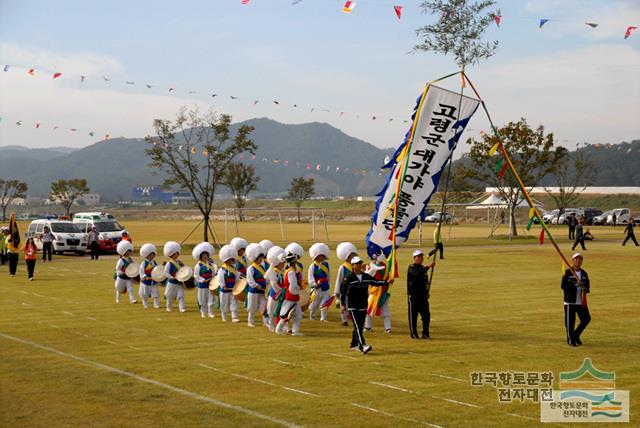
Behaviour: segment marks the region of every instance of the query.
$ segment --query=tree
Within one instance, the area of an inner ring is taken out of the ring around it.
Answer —
[[[513,176],[507,171],[501,180],[495,172],[497,159],[502,159],[502,155],[498,151],[498,156],[492,157],[487,156],[491,147],[500,140],[503,144],[522,180],[528,186],[535,187],[543,177],[556,171],[563,157],[563,152],[554,150],[554,138],[553,133],[546,134],[542,125],[534,130],[528,126],[526,119],[522,118],[517,122],[510,122],[505,126],[497,130],[497,136],[487,134],[483,134],[480,140],[470,139],[466,142],[471,146],[469,154],[470,165],[464,166],[466,175],[475,180],[496,188],[500,196],[509,207],[509,238],[517,236],[515,211],[516,207],[523,197]]]
[[[581,191],[595,181],[596,173],[593,162],[587,156],[584,151],[578,150],[572,155],[565,147],[558,147],[557,152],[561,153],[562,157],[559,162],[558,167],[553,173],[553,177],[555,184],[558,188],[558,193],[552,192],[550,188],[544,187],[547,194],[553,199],[555,204],[558,209],[558,217],[563,213],[566,208],[574,204],[578,199]]]
[[[301,221],[300,216],[300,209],[303,203],[310,198],[315,194],[314,182],[314,178],[306,179],[303,177],[298,177],[293,179],[290,186],[288,190],[288,195],[289,199],[293,200],[297,210],[298,223]]]
[[[239,213],[238,216],[240,221],[244,221],[243,211],[242,211],[246,204],[246,199],[249,193],[256,190],[260,177],[255,176],[255,167],[252,165],[246,165],[242,163],[231,163],[225,173],[224,179],[224,183],[231,191],[237,208]]]
[[[70,216],[71,207],[76,200],[83,195],[89,192],[90,190],[87,186],[87,179],[71,179],[67,180],[63,179],[59,179],[51,184],[51,189],[49,195],[49,200],[53,202],[58,203],[64,207],[67,216]]]
[[[495,1],[489,0],[475,2],[470,0],[429,0],[421,3],[422,13],[438,16],[438,22],[417,28],[416,35],[423,40],[414,47],[414,51],[427,51],[449,55],[453,55],[457,64],[464,70],[467,65],[476,64],[481,60],[491,57],[497,49],[498,41],[483,42],[482,37],[488,26],[501,14],[499,9],[492,11]]]
[[[28,189],[28,185],[24,182],[17,180],[5,180],[0,178],[0,205],[2,208],[2,220],[5,221],[7,220],[6,216],[6,212],[7,208],[15,199],[20,198],[25,198]]]
[[[144,151],[151,160],[150,166],[156,169],[156,173],[163,173],[167,177],[163,182],[168,186],[176,186],[190,193],[203,217],[204,227],[204,240],[209,241],[210,216],[213,206],[216,188],[223,183],[225,173],[235,157],[244,152],[255,153],[256,145],[249,137],[254,128],[247,125],[240,126],[233,137],[231,135],[231,116],[223,114],[219,115],[211,112],[201,115],[198,109],[189,109],[183,107],[178,111],[175,121],[159,119],[154,121],[155,137],[146,137],[149,147]]]

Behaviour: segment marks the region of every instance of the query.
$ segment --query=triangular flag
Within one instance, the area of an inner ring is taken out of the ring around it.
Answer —
[[[172,87],[170,87],[168,91],[169,92],[175,91],[174,90],[174,88]]]
[[[191,154],[195,154],[197,150],[195,146],[191,148]]]
[[[542,229],[539,237],[539,243],[540,245],[544,244],[544,241],[545,231],[546,230]]]
[[[540,19],[539,24],[539,29],[543,27],[549,20],[550,19]]]
[[[346,1],[343,7],[343,12],[346,13],[351,13],[355,7],[356,6],[356,2],[354,1]]]
[[[241,4],[246,5],[248,5],[250,1],[251,0],[241,0]]]
[[[589,26],[592,28],[597,28],[599,24],[597,23],[587,22],[585,23],[588,27]]]
[[[501,167],[498,173],[498,179],[502,180],[506,171],[508,165],[507,162],[504,162]]]
[[[494,15],[494,20],[496,23],[497,27],[500,27],[502,16],[500,15]]]
[[[535,209],[533,208],[531,208],[529,212],[529,218],[534,218],[535,214]]]
[[[629,26],[626,30],[624,38],[625,40],[629,38],[631,35],[633,31],[634,31],[639,27],[633,26]]]
[[[533,222],[533,217],[531,217],[528,222],[526,228],[527,230],[531,230],[531,229]]]
[[[53,75],[53,79],[55,79],[61,76],[63,74],[59,72],[55,72]]]
[[[492,157],[496,152],[499,147],[499,142],[496,142],[491,148],[489,152],[489,156]]]
[[[401,18],[403,6],[399,5],[395,5],[397,6],[393,6],[395,13],[398,19],[400,20]]]
[[[34,76],[35,74],[35,69],[32,68],[30,69],[26,72],[30,75]]]
[[[504,158],[500,158],[497,163],[494,170],[497,175],[502,168],[504,163]]]
[[[40,123],[36,123],[35,126],[36,129],[39,129],[40,127]]]
[[[321,165],[319,164],[316,165],[316,170],[319,171],[321,170]]]

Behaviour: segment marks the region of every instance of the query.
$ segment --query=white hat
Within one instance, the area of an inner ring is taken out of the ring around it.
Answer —
[[[214,254],[211,253],[212,247],[208,242],[202,242],[194,247],[192,254],[193,258],[197,261],[199,261],[201,256],[204,253],[208,253],[210,257]]]
[[[121,232],[121,234],[124,234],[122,235],[127,234],[127,235],[129,234],[127,230],[125,229],[124,228]]]
[[[327,245],[323,243],[314,243],[309,249],[309,254],[312,260],[315,260],[319,255],[323,255],[328,258],[330,253],[330,249],[329,249],[328,245]]]
[[[350,263],[353,265],[355,264],[362,263],[363,261],[359,256],[355,256],[351,259]]]
[[[150,243],[146,243],[141,246],[140,251],[140,256],[144,258],[148,257],[151,253],[155,253],[157,254],[156,246]]]
[[[261,255],[265,255],[266,253],[262,246],[256,243],[250,243],[246,248],[246,254],[248,259],[252,262],[253,262]]]
[[[215,253],[215,249],[214,249],[213,245],[208,242],[205,241],[205,242],[200,243],[206,247],[206,252],[210,255],[208,256],[213,257]]]
[[[220,258],[223,262],[225,262],[231,259],[237,259],[238,255],[236,250],[233,246],[229,245],[224,245],[220,250],[219,254]]]
[[[356,248],[352,243],[348,242],[342,242],[337,246],[336,253],[339,259],[345,261],[347,261],[348,256],[353,253],[357,253],[357,249]]]
[[[423,250],[418,249],[413,252],[413,257],[415,257],[425,254],[421,251]]]
[[[299,244],[295,242],[291,242],[285,249],[286,252],[294,255],[300,258],[304,257],[304,251],[303,247]]]
[[[267,261],[268,261],[270,265],[275,265],[279,264],[284,261],[285,255],[285,250],[282,248],[278,246],[274,246],[268,250],[267,255]]]
[[[165,257],[171,257],[173,254],[181,252],[181,248],[180,244],[174,241],[169,241],[167,242],[166,242],[163,249],[163,253]]]
[[[273,242],[267,239],[265,239],[261,241],[260,240],[259,245],[266,251],[264,252],[268,252],[274,245]]]
[[[576,253],[572,256],[572,260],[574,260],[576,258],[583,258],[583,255],[580,253]]]
[[[248,247],[248,243],[245,239],[238,237],[236,237],[231,240],[229,245],[230,245],[235,248],[235,250],[239,252],[242,249],[246,249],[247,245]]]
[[[128,241],[120,241],[117,246],[117,253],[122,256],[128,251],[133,251],[133,245]]]

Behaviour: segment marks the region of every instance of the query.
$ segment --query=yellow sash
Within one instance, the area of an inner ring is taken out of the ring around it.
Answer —
[[[330,273],[329,274],[329,269],[322,263],[316,261],[312,262],[318,267],[329,277]]]
[[[265,271],[260,264],[258,264],[254,262],[252,265],[262,276],[262,277],[266,279],[265,276]]]

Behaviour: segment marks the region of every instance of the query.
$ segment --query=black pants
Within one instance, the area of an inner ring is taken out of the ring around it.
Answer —
[[[99,254],[99,246],[98,242],[93,241],[90,245],[91,257],[92,261],[93,259],[98,260]]]
[[[575,250],[575,248],[579,243],[581,246],[582,250],[586,250],[585,245],[584,237],[583,236],[579,236],[581,237],[576,238],[572,247],[572,250]]]
[[[354,328],[352,334],[351,347],[358,347],[361,351],[366,344],[364,337],[363,332],[366,316],[366,308],[364,309],[348,309],[348,312],[351,316],[353,322]]]
[[[9,272],[11,275],[15,275],[17,268],[19,256],[19,254],[15,253],[8,253],[9,268]]]
[[[27,269],[28,277],[29,279],[33,278],[34,274],[35,266],[36,264],[36,260],[26,260]]]
[[[4,253],[0,253],[0,265],[4,265],[6,263],[7,259],[6,253],[2,252]],[[5,237],[0,235],[0,239],[5,239],[3,238]]]
[[[639,245],[634,234],[628,234],[624,240],[622,244],[624,246],[626,245],[627,241],[631,240],[634,242],[635,246],[637,246]]]
[[[568,305],[564,304],[565,318],[565,323],[567,338],[567,343],[571,344],[575,344],[576,340],[580,340],[580,336],[587,326],[591,319],[588,307],[584,305],[572,304]],[[580,320],[578,327],[574,329],[577,314]]]
[[[569,226],[569,239],[575,239],[575,227],[573,227]]]
[[[42,256],[42,260],[45,261],[51,261],[52,259],[52,243],[50,242],[45,242],[43,243]]]
[[[430,337],[429,331],[430,327],[430,312],[428,299],[420,300],[408,298],[408,313],[410,332],[412,338],[418,338],[422,337],[418,333],[417,323],[418,315],[420,315],[422,322],[422,336]]]
[[[438,250],[440,253],[440,259],[443,259],[443,254],[444,248],[442,243],[437,243],[436,245],[435,243],[435,248],[427,255],[431,256],[435,254],[437,254]]]

